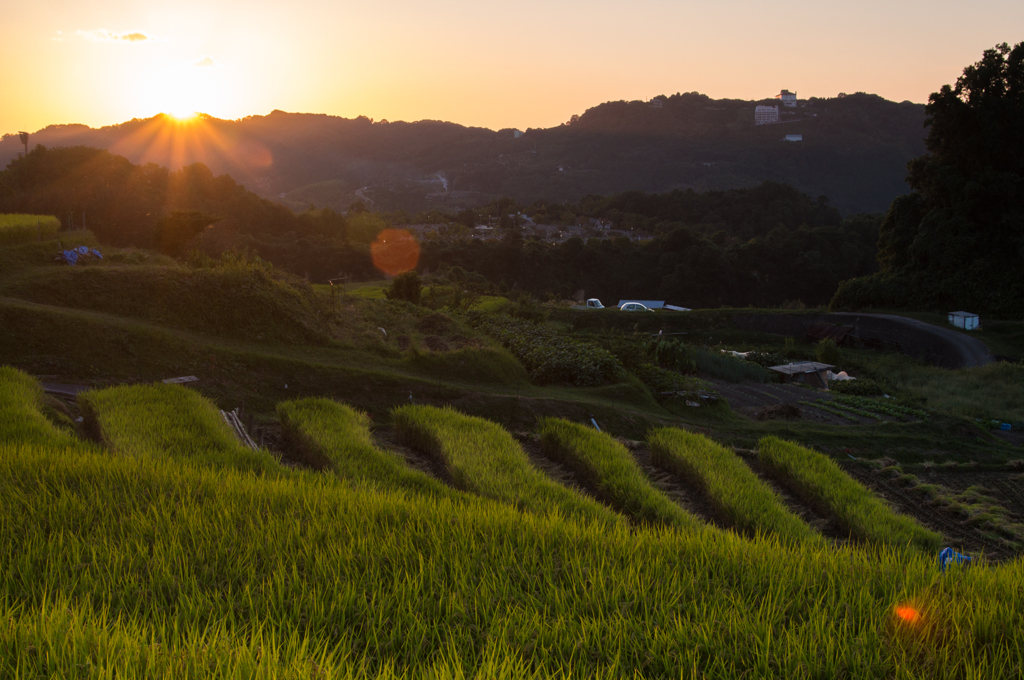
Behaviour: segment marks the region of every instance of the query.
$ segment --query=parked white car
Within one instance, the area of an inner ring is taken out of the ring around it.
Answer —
[[[572,307],[575,309],[604,309],[604,307],[600,300],[595,298],[591,298],[586,301],[586,305],[576,305]]]
[[[629,302],[621,305],[620,310],[623,311],[655,311],[650,309],[644,305],[640,303],[634,302]]]

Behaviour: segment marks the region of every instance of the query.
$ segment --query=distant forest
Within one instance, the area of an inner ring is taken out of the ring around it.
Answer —
[[[80,125],[54,125],[32,134],[30,143],[53,147],[86,146],[106,149],[139,165],[153,162],[176,170],[200,161],[216,175],[228,174],[252,191],[302,212],[311,206],[342,211],[358,199],[375,211],[457,210],[480,207],[504,196],[526,206],[538,200],[574,204],[587,195],[611,195],[632,191],[662,194],[675,190],[702,192],[755,187],[766,181],[784,183],[813,197],[825,195],[843,215],[884,212],[894,197],[907,192],[906,163],[924,152],[924,106],[861,93],[834,98],[801,100],[796,108],[780,107],[780,123],[754,126],[754,108],[759,104],[778,105],[778,101],[715,100],[697,93],[679,93],[646,101],[609,102],[593,107],[554,128],[494,131],[437,121],[393,122],[278,111],[233,121],[205,117],[189,125],[161,116],[95,129]],[[13,159],[22,150],[16,134],[0,137],[0,164]],[[802,134],[801,142],[782,141],[787,134]]]
[[[766,183],[754,188],[712,192],[676,191],[665,194],[630,192],[606,197],[588,196],[576,203],[537,202],[523,207],[506,197],[475,210],[414,215],[372,213],[356,203],[346,215],[326,207],[299,213],[249,192],[227,175],[215,176],[205,165],[195,164],[173,172],[155,164],[137,165],[103,150],[80,147],[47,149],[41,145],[0,172],[0,212],[56,214],[66,227],[89,227],[106,244],[154,248],[186,260],[193,251],[215,256],[229,250],[252,252],[279,267],[318,282],[344,274],[357,281],[381,277],[370,259],[369,245],[386,226],[422,220],[441,221],[439,228],[423,240],[419,270],[434,273],[455,267],[479,275],[491,291],[519,290],[540,297],[570,297],[581,291],[613,302],[618,297],[659,298],[688,307],[773,306],[789,301],[812,305],[826,304],[842,280],[874,272],[879,216],[843,217],[824,197],[813,199],[783,184]],[[620,234],[611,238],[571,238],[557,244],[537,239],[521,224],[520,214],[532,215],[535,222],[572,223],[603,219],[618,229],[652,233],[653,238],[639,242]],[[496,221],[500,239],[476,239],[467,224]]]

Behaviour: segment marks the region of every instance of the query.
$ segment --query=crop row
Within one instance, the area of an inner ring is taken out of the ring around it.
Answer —
[[[653,487],[628,450],[610,436],[595,429],[561,419],[547,418],[540,422],[541,443],[548,456],[564,463],[580,473],[603,500],[623,513],[641,523],[661,523],[692,530],[700,527],[700,520],[683,509]]]
[[[0,677],[547,677],[680,677],[680,673],[711,678],[760,677],[1014,677],[1022,662],[1024,603],[1024,561],[940,576],[933,554],[741,538],[729,532],[681,531],[579,521],[566,514],[522,512],[504,503],[455,504],[426,494],[394,494],[321,473],[272,474],[228,466],[184,465],[168,437],[149,438],[147,448],[126,439],[148,437],[144,427],[125,435],[125,447],[153,455],[112,455],[96,446],[69,439],[42,417],[31,390],[18,389],[28,377],[0,375],[0,427],[15,435],[0,440]],[[483,458],[490,437],[457,439]],[[918,617],[909,623],[895,614],[908,606]],[[456,429],[452,419],[437,418],[436,429]]]
[[[847,406],[851,406],[897,418],[926,420],[928,416],[927,412],[919,409],[884,402],[874,399],[851,395],[836,395],[834,401]]]
[[[833,461],[824,455],[793,443],[780,440],[774,437],[766,437],[759,441],[758,458],[783,479],[809,504],[822,508],[837,520],[845,531],[859,539],[877,543],[886,543],[898,546],[910,546],[931,552],[937,551],[941,544],[941,536],[921,526],[908,517],[894,513],[865,487],[848,475]]]
[[[799,402],[800,405],[816,408],[820,410],[828,412],[856,423],[860,423],[857,418],[846,411],[831,405],[823,400],[809,401],[804,400]]]
[[[616,358],[608,351],[591,343],[568,338],[547,327],[505,315],[473,315],[470,321],[475,327],[495,339],[512,353],[528,371],[532,380],[540,384],[559,382],[572,383],[579,386],[596,386],[624,377],[624,370]]]
[[[761,532],[770,532],[785,541],[817,541],[822,538],[807,524],[784,507],[778,496],[733,452],[701,435],[674,428],[660,428],[648,435],[654,463],[690,480],[701,488],[720,514],[739,530],[751,535]]]
[[[37,241],[47,240],[57,233],[61,226],[59,220],[55,216],[20,214],[0,214],[0,245],[13,245]]]

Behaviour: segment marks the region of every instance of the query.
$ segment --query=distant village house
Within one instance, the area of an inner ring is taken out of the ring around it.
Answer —
[[[778,106],[769,106],[759,105],[755,107],[755,125],[760,125],[773,123],[777,123],[779,120],[779,110]]]
[[[795,142],[802,141],[802,134],[788,134],[784,137],[784,141]]]
[[[797,97],[796,93],[792,93],[785,89],[784,89],[774,98],[781,100],[784,107],[797,107]]]

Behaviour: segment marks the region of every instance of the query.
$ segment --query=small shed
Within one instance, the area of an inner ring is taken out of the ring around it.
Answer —
[[[948,321],[955,327],[967,330],[976,330],[979,326],[979,315],[964,311],[956,311],[948,314]]]
[[[828,372],[835,366],[817,362],[801,362],[769,367],[769,370],[781,374],[783,383],[803,383],[815,387],[828,388]]]

